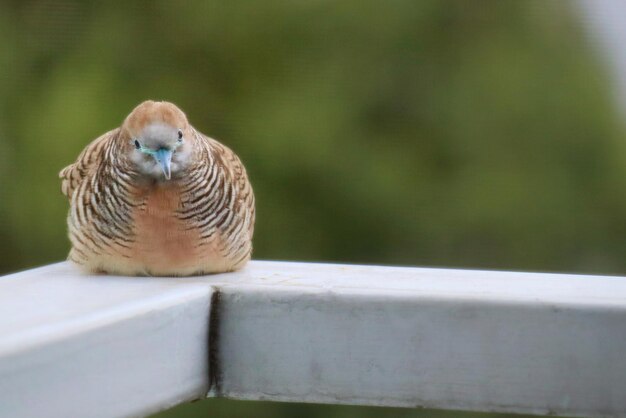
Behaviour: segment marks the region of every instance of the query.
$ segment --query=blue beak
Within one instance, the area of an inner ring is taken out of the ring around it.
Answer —
[[[173,152],[170,150],[165,148],[161,148],[152,155],[160,166],[167,180],[171,179],[171,161]]]

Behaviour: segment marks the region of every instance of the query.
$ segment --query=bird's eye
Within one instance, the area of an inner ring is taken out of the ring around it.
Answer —
[[[140,149],[141,147],[141,146],[138,140],[134,140],[134,144],[136,148],[136,149]]]
[[[181,141],[182,141],[183,134],[182,130],[178,130],[178,140]]]

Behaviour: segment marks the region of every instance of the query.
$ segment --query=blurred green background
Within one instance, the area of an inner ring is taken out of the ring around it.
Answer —
[[[258,208],[254,258],[382,264],[626,274],[626,145],[622,109],[618,108],[608,65],[583,24],[575,2],[532,0],[430,0],[184,1],[0,1],[0,272],[9,272],[64,259],[69,247],[65,234],[66,201],[61,195],[57,171],[73,161],[89,140],[118,125],[134,106],[146,98],[173,101],[186,111],[193,126],[234,148],[246,165],[256,193]],[[209,400],[176,408],[158,417],[230,416],[235,417],[401,417],[452,416],[431,411],[219,401]]]

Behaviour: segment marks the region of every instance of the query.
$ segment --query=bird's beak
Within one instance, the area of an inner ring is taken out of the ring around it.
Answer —
[[[163,148],[159,148],[153,156],[157,162],[160,166],[167,180],[171,179],[171,161],[173,152],[171,150]]]

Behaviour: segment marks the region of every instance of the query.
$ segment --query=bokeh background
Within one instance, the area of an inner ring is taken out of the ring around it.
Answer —
[[[603,14],[587,3],[563,0],[332,0],[140,1],[0,0],[0,274],[64,259],[69,247],[65,234],[66,200],[61,196],[57,171],[73,161],[89,140],[118,125],[134,106],[146,98],[170,100],[182,107],[195,127],[234,148],[247,166],[259,203],[254,258],[269,259],[614,274],[626,274],[626,139],[624,102],[620,95],[620,71],[603,28]],[[429,411],[208,400],[161,413],[160,418],[215,416],[250,417],[449,417],[461,415]]]

